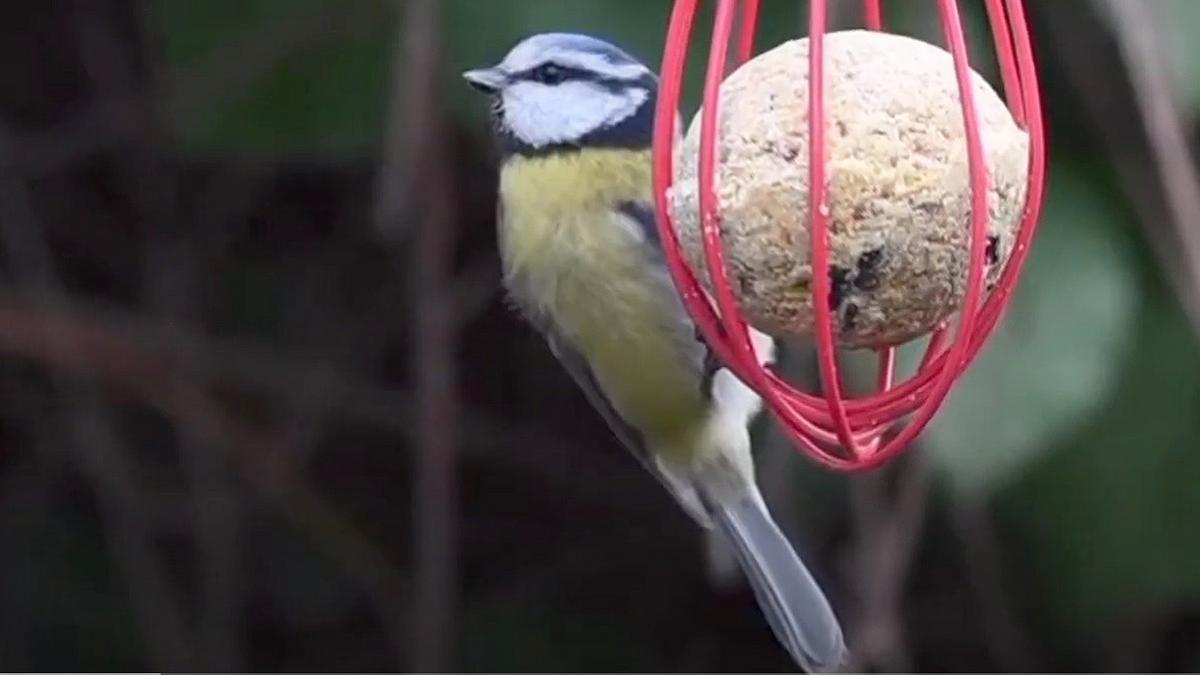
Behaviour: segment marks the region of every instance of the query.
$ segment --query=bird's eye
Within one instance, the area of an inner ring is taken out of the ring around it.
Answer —
[[[544,64],[536,69],[534,75],[536,80],[544,84],[552,85],[560,83],[564,78],[564,72],[562,68],[554,64]]]

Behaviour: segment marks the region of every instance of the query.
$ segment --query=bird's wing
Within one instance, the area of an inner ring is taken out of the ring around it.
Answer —
[[[613,405],[587,361],[556,328],[550,321],[535,321],[551,351],[613,433],[648,472],[652,474],[696,521],[706,528],[711,527],[711,522],[693,487],[670,478],[662,470],[646,446],[642,434],[625,420]]]
[[[624,419],[611,400],[587,360],[552,321],[517,301],[514,306],[534,328],[542,335],[550,350],[617,438],[647,471],[655,477],[680,504],[689,515],[705,528],[711,527],[711,520],[691,485],[667,475],[649,450],[640,431]],[[680,303],[678,313],[681,331],[691,331],[681,344],[698,370],[698,382],[711,383],[712,374],[705,376],[702,371],[707,363],[715,363],[700,337],[691,326],[691,321]],[[658,235],[653,219],[653,212],[622,208],[623,212],[632,226],[643,229],[646,240],[653,243],[648,248],[651,256],[659,256]],[[497,222],[502,223],[505,216],[502,202],[498,204]],[[633,216],[637,212],[649,218],[649,228],[642,218]],[[672,286],[667,297],[677,298]],[[671,284],[669,276],[664,276],[663,283]],[[499,235],[504,237],[504,228],[500,227]]]
[[[655,211],[650,204],[643,202],[626,202],[619,206],[620,213],[641,232],[649,257],[647,263],[654,272],[663,294],[664,304],[674,319],[675,335],[682,353],[686,354],[689,362],[697,373],[698,381],[704,395],[711,399],[719,393],[713,390],[721,385],[715,378],[720,371],[727,369],[710,348],[688,312],[674,284],[662,247]],[[760,404],[757,395],[742,385],[730,371],[726,391],[734,395],[724,397],[724,401],[716,401],[717,405],[737,407],[738,412],[732,417],[745,420],[746,425],[759,412]],[[749,331],[760,365],[775,361],[775,341],[769,336],[750,327]],[[729,386],[741,390],[735,393],[729,391]]]
[[[648,257],[647,264],[654,271],[664,299],[664,303],[674,320],[675,332],[682,353],[686,355],[688,362],[697,373],[698,383],[706,397],[710,396],[714,376],[723,366],[709,347],[688,313],[675,287],[667,266],[653,206],[645,202],[624,202],[618,206],[618,212],[630,226],[636,229],[645,243]]]

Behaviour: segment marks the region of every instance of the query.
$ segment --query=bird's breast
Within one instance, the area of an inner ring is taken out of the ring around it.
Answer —
[[[636,225],[618,211],[617,204],[648,201],[650,193],[649,156],[623,152],[634,157],[577,157],[573,160],[513,159],[501,171],[501,194],[504,215],[500,232],[501,250],[509,293],[527,312],[547,317],[588,361],[616,408],[646,435],[664,437],[693,434],[696,420],[703,419],[705,405],[697,372],[689,366],[680,337],[678,302],[660,271],[652,270],[647,256],[650,246],[641,240]],[[616,172],[617,178],[598,174]],[[675,438],[671,445],[687,444]],[[634,165],[622,170],[622,162]]]

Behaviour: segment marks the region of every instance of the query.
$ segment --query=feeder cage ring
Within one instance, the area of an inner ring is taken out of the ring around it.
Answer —
[[[802,391],[783,379],[772,367],[760,365],[727,275],[720,234],[721,220],[715,187],[718,90],[728,72],[752,58],[761,0],[716,0],[700,122],[698,173],[701,242],[711,288],[706,292],[686,260],[671,215],[668,196],[673,180],[682,83],[701,0],[675,0],[665,42],[654,128],[653,175],[657,220],[671,277],[691,317],[718,360],[759,394],[795,448],[820,465],[840,472],[874,469],[898,455],[927,427],[952,388],[985,344],[1011,299],[1033,240],[1044,195],[1046,153],[1040,93],[1023,0],[984,0],[1006,102],[1016,124],[1029,135],[1029,153],[1025,200],[1011,254],[993,289],[984,297],[989,178],[973,91],[967,45],[957,0],[936,0],[946,48],[952,56],[966,143],[971,194],[969,267],[966,291],[955,325],[944,324],[934,329],[917,370],[905,379],[896,381],[896,346],[879,348],[875,393],[849,397],[843,385],[830,305],[831,282],[826,274],[812,274],[812,309],[820,375],[821,394]],[[830,252],[827,167],[824,39],[827,31],[828,0],[810,0],[808,15],[808,53],[809,223],[811,270],[828,270]],[[863,0],[865,28],[883,31],[883,0]]]

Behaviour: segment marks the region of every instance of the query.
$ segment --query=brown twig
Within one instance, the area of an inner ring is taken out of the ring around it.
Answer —
[[[952,520],[962,545],[970,585],[980,607],[978,614],[988,648],[992,656],[1005,672],[1036,672],[1040,670],[1033,647],[1027,635],[1021,631],[1006,588],[1002,564],[1002,552],[999,547],[987,504],[983,498],[975,496],[959,496],[952,511]]]
[[[1160,45],[1167,40],[1154,16],[1163,8],[1155,2],[1132,2],[1128,0],[1097,0],[1092,6],[1109,13],[1107,27],[1094,12],[1081,12],[1079,7],[1062,3],[1045,3],[1035,8],[1058,39],[1047,42],[1048,48],[1058,50],[1075,95],[1084,103],[1077,108],[1090,117],[1125,191],[1195,330],[1200,332],[1200,210],[1200,181],[1179,108],[1179,96],[1173,91],[1164,71],[1168,63]],[[1130,97],[1126,86],[1112,87],[1113,78],[1127,78],[1138,96]]]
[[[67,423],[73,434],[80,463],[92,482],[117,563],[129,588],[131,599],[147,639],[147,647],[158,670],[185,668],[192,663],[192,645],[188,638],[185,610],[154,550],[148,516],[127,448],[99,395],[86,384],[73,379],[57,367],[50,370],[55,385],[67,400]],[[52,256],[34,212],[23,178],[6,171],[0,174],[0,229],[11,266],[17,276],[44,305],[57,306],[66,301]],[[34,328],[30,337],[64,354],[83,354],[70,335]],[[7,129],[0,129],[0,167],[11,167],[11,135]]]
[[[1107,7],[1114,17],[1115,35],[1129,73],[1144,127],[1149,138],[1158,175],[1166,197],[1166,205],[1171,218],[1171,237],[1177,263],[1168,267],[1177,279],[1181,298],[1196,330],[1200,333],[1200,171],[1191,152],[1180,105],[1181,95],[1173,90],[1169,79],[1170,63],[1161,46],[1170,41],[1161,28],[1172,25],[1167,21],[1155,20],[1162,6],[1152,2],[1135,3],[1128,0],[1106,0]]]
[[[410,220],[421,220],[404,216],[412,214],[413,201],[421,195],[420,190],[430,184],[421,174],[430,167],[432,148],[443,139],[439,136],[443,126],[435,117],[440,106],[434,100],[439,95],[435,87],[439,41],[427,24],[436,20],[433,6],[424,0],[398,3],[405,9],[402,29],[398,31],[392,59],[387,121],[376,179],[374,221],[381,233],[397,242]]]
[[[407,583],[375,545],[322,499],[303,486],[283,458],[284,434],[261,431],[226,412],[206,390],[194,384],[197,364],[207,373],[224,371],[203,367],[220,364],[220,359],[163,358],[156,350],[164,345],[187,345],[176,324],[160,322],[140,335],[141,342],[129,339],[134,330],[115,328],[109,319],[94,315],[85,319],[54,283],[48,251],[38,237],[20,179],[4,175],[0,205],[8,208],[1,219],[8,250],[23,276],[42,282],[32,299],[0,293],[0,350],[47,364],[62,390],[75,391],[74,420],[82,462],[95,482],[103,514],[111,532],[118,562],[130,584],[134,603],[140,614],[153,660],[161,670],[184,668],[193,661],[182,610],[172,599],[173,591],[147,543],[151,510],[137,500],[132,468],[105,415],[87,402],[98,396],[88,390],[93,379],[113,385],[174,421],[188,441],[220,450],[229,449],[241,476],[267,504],[339,560],[350,574],[362,580],[385,623],[399,625],[396,608],[402,605]],[[290,367],[279,365],[279,385],[292,378]],[[259,363],[261,358],[243,359],[237,370]]]
[[[417,228],[412,248],[414,327],[414,356],[417,416],[414,492],[414,568],[415,590],[411,615],[410,669],[417,672],[436,672],[452,668],[457,593],[457,520],[458,516],[457,465],[461,410],[456,389],[456,359],[459,325],[449,290],[454,280],[452,269],[456,238],[453,181],[443,148],[447,138],[437,78],[441,52],[440,14],[436,0],[410,0],[404,4],[403,28],[393,69],[393,86],[388,137],[380,168],[376,202],[376,224],[380,231],[395,238],[411,214],[422,213],[410,221]]]
[[[195,298],[194,262],[184,217],[178,207],[179,177],[163,158],[163,127],[155,104],[166,68],[161,61],[157,25],[145,17],[137,24],[136,39],[124,39],[102,6],[95,3],[76,6],[80,50],[95,91],[104,99],[141,92],[139,116],[145,129],[132,144],[137,150],[128,154],[127,188],[139,211],[148,236],[143,257],[144,280],[142,286],[146,304],[176,331],[199,319]],[[242,630],[243,606],[240,536],[240,499],[224,454],[196,441],[196,436],[180,429],[178,444],[192,504],[191,528],[199,574],[199,589],[194,598],[194,667],[215,671],[243,670]]]
[[[81,320],[60,306],[52,307],[0,295],[0,350],[15,356],[31,358],[77,380],[97,380],[145,404],[176,424],[185,436],[195,442],[229,454],[240,477],[253,488],[252,492],[299,531],[311,537],[355,578],[360,579],[384,620],[398,624],[396,607],[402,606],[408,584],[395,566],[361,530],[300,481],[286,451],[289,439],[282,431],[256,427],[233,416],[185,375],[191,369],[130,341],[125,333],[97,321]],[[137,508],[136,514],[149,515],[149,508]],[[45,335],[64,336],[57,340],[46,340]]]
[[[311,413],[333,415],[347,421],[408,438],[414,433],[414,397],[406,391],[387,388],[313,355],[246,340],[216,337],[175,330],[165,323],[113,310],[82,306],[77,300],[52,307],[0,287],[0,351],[56,367],[84,378],[98,380],[168,416],[172,413],[154,393],[162,389],[162,373],[179,372],[188,375],[208,373],[226,385],[285,399],[299,381],[319,382],[330,394],[315,401]],[[603,482],[635,471],[622,455],[562,453],[569,441],[553,434],[501,420],[483,410],[466,409],[460,430],[478,460],[488,461],[500,437],[523,452],[494,458],[508,465],[515,465],[549,482],[567,485],[581,495],[604,494]],[[50,331],[70,334],[79,351],[64,350],[38,336]],[[574,471],[567,471],[567,462],[573,463]],[[592,476],[588,481],[577,478],[582,475]]]
[[[195,292],[194,261],[185,220],[178,207],[179,176],[163,159],[163,129],[155,104],[165,67],[159,56],[157,24],[145,18],[137,24],[135,39],[124,38],[103,5],[94,3],[75,6],[82,62],[100,99],[141,93],[139,117],[145,129],[132,144],[137,150],[127,154],[129,194],[141,213],[140,223],[147,224],[148,240],[144,249],[143,295],[148,306],[177,331],[198,320]],[[239,498],[223,454],[197,442],[195,434],[179,433],[179,445],[192,501],[192,527],[199,571],[199,591],[195,597],[194,666],[215,671],[242,670],[242,615],[240,525]]]
[[[846,668],[846,672],[861,672],[873,669],[904,672],[912,670],[912,658],[905,633],[902,612],[903,594],[917,545],[921,538],[931,478],[930,468],[918,449],[914,448],[906,459],[888,468],[854,478],[850,486],[851,506],[856,537],[854,575],[857,580],[858,611],[852,635],[852,661]],[[895,474],[895,498],[889,497],[888,482],[889,474]]]

